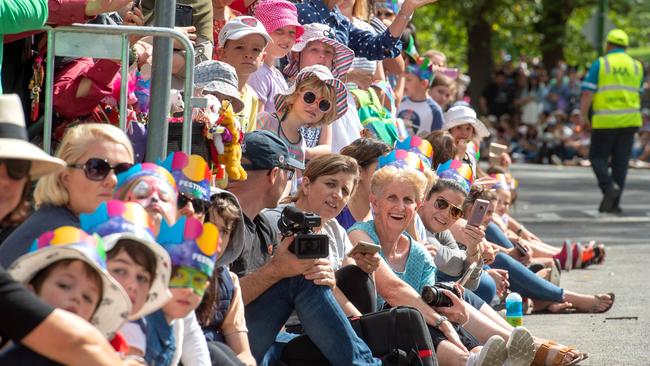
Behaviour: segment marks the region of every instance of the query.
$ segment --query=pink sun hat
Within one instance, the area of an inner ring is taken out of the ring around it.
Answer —
[[[284,0],[263,0],[256,5],[254,15],[264,26],[269,34],[280,28],[287,26],[296,26],[296,42],[300,42],[302,36],[304,32],[303,26],[299,23],[296,6],[291,2]]]

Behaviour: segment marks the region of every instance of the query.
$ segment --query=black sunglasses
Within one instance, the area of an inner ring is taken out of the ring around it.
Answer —
[[[28,176],[31,168],[31,160],[15,159],[0,159],[0,165],[4,164],[6,167],[7,173],[10,178],[17,181],[22,179]]]
[[[183,193],[179,193],[177,200],[177,208],[180,209],[186,206],[190,201],[194,209],[195,213],[200,214],[206,213],[209,207],[209,203],[204,201],[197,198],[194,198],[187,196]]]
[[[304,102],[308,104],[312,104],[316,101],[316,97],[315,93],[311,91],[308,91],[303,94],[303,98]],[[320,99],[318,103],[318,108],[323,112],[327,112],[331,109],[331,104],[328,100]]]
[[[437,209],[441,210],[445,210],[448,208],[450,209],[450,213],[453,218],[458,219],[462,218],[464,215],[462,209],[454,205],[453,205],[445,199],[441,197],[438,197],[434,202],[434,207]]]
[[[92,181],[103,181],[112,169],[116,175],[126,171],[130,169],[134,165],[130,163],[119,163],[114,166],[112,166],[105,160],[97,158],[90,158],[83,164],[68,164],[68,167],[72,168],[81,169],[84,171],[86,178]]]

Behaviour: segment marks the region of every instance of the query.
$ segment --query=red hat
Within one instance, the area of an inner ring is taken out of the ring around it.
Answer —
[[[296,6],[291,2],[284,0],[263,0],[256,5],[254,15],[264,26],[269,34],[280,28],[287,26],[296,26],[296,42],[299,42],[304,30],[303,26],[299,23]]]

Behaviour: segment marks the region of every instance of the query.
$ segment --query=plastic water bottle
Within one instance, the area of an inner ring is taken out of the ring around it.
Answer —
[[[507,296],[506,301],[506,319],[508,323],[514,327],[521,326],[523,325],[522,297],[516,292],[512,292]]]

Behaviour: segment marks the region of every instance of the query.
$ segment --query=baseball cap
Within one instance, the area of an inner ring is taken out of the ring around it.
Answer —
[[[623,30],[619,29],[612,29],[608,34],[606,40],[609,43],[621,46],[626,47],[629,45],[629,38],[627,34]]]
[[[303,170],[305,164],[289,156],[288,146],[276,135],[271,132],[263,130],[259,130],[246,134],[242,146],[242,158],[247,160],[251,163],[246,163],[242,162],[242,167],[247,170],[267,170],[276,167],[285,167]]]
[[[249,35],[256,34],[261,36],[265,39],[266,45],[273,40],[271,38],[268,34],[263,24],[256,18],[249,16],[240,16],[228,21],[223,27],[219,34],[219,47],[222,48],[227,40],[237,40]]]

